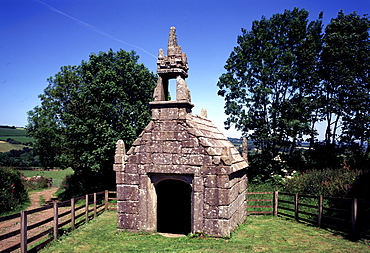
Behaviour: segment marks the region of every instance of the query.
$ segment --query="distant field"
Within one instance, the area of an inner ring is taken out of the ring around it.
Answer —
[[[43,176],[48,178],[52,178],[53,182],[53,187],[59,187],[61,183],[66,176],[67,175],[73,174],[75,172],[70,168],[63,170],[57,170],[59,171],[53,170],[40,170],[42,171],[36,170],[19,170],[20,173],[27,177],[39,176]]]
[[[24,148],[22,147],[26,147],[25,145],[17,144],[12,144],[2,141],[0,141],[0,152],[9,152],[11,150],[20,150]]]
[[[18,141],[22,143],[27,143],[32,141],[33,139],[29,137],[26,136],[26,130],[23,128],[18,128],[14,129],[10,128],[6,128],[0,127],[0,152],[7,152],[14,149],[17,150],[24,149],[22,148],[27,146],[20,144],[14,144],[8,143],[5,141],[9,138],[14,139],[12,140]]]

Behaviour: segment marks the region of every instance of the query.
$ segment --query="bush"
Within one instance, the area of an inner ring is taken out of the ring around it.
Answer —
[[[27,178],[25,177],[21,180],[23,180],[23,183],[27,190],[38,190],[51,187],[52,183],[52,179],[51,178],[47,178],[43,176],[33,176],[35,177]]]
[[[5,212],[14,210],[18,208],[29,200],[27,191],[22,183],[21,177],[19,172],[14,170],[0,167],[0,214]]]
[[[304,173],[303,172],[287,181],[284,188],[286,192],[310,195],[321,195],[329,197],[347,197],[350,190],[362,173],[363,172],[358,170],[336,169],[326,169],[322,170],[310,170]]]

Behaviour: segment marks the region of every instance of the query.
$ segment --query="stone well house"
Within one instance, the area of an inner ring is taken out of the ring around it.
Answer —
[[[150,103],[152,110],[152,120],[136,140],[126,154],[123,141],[117,141],[114,169],[116,173],[117,190],[118,228],[136,231],[153,231],[184,234],[191,233],[203,233],[213,236],[229,236],[231,231],[246,219],[247,178],[246,173],[247,162],[228,139],[220,132],[210,120],[205,117],[192,114],[192,107],[190,92],[185,81],[188,76],[187,56],[178,45],[175,28],[171,26],[168,46],[167,55],[160,49],[157,63],[158,83],[153,95],[154,101]],[[176,79],[176,101],[168,101],[168,83],[170,79]]]

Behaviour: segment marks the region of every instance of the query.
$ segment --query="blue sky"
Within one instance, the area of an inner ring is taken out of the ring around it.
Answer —
[[[337,16],[338,10],[343,9],[346,14],[355,11],[361,15],[370,12],[370,0],[362,0],[226,0],[222,1],[214,0],[54,0],[0,0],[0,125],[23,126],[27,125],[27,112],[39,104],[38,94],[42,94],[48,84],[46,79],[56,74],[62,65],[79,65],[82,60],[87,60],[90,53],[110,50],[135,50],[140,57],[139,61],[155,73],[156,69],[156,58],[159,48],[166,49],[170,26],[176,26],[179,45],[187,55],[190,69],[187,83],[191,91],[192,101],[195,105],[193,112],[199,115],[202,108],[207,109],[208,116],[228,137],[240,137],[240,133],[234,130],[224,131],[223,122],[227,119],[223,109],[225,100],[217,95],[217,83],[227,59],[236,44],[237,36],[241,34],[241,28],[250,29],[253,20],[258,20],[263,16],[269,17],[273,14],[297,7],[309,10],[310,19],[316,19],[323,10],[325,24]]]

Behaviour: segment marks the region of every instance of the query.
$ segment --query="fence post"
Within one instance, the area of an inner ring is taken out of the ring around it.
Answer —
[[[108,190],[105,190],[105,196],[104,200],[105,206],[105,211],[109,210],[108,209]]]
[[[75,200],[73,197],[71,200],[71,229],[74,230],[75,228]]]
[[[357,198],[353,198],[352,200],[351,217],[351,234],[354,239],[356,236],[357,214]]]
[[[320,227],[322,227],[322,223],[323,209],[323,197],[321,194],[318,198],[318,227],[322,228]]]
[[[299,220],[298,211],[298,194],[295,194],[294,199],[294,204],[295,218],[297,222]]]
[[[273,202],[273,215],[276,216],[277,216],[278,212],[278,191],[274,191]]]
[[[25,211],[21,211],[21,229],[20,233],[21,233],[20,241],[21,251],[22,253],[26,253],[27,251],[27,212]]]
[[[56,202],[53,203],[54,215],[54,228],[53,232],[54,240],[56,240],[58,236],[58,203]]]
[[[97,214],[97,202],[96,204],[97,200],[97,195],[95,191],[94,196],[94,218],[96,218]]]
[[[88,194],[86,194],[85,199],[85,221],[87,224],[89,217],[88,218],[89,209],[89,201],[88,197],[89,198]]]

